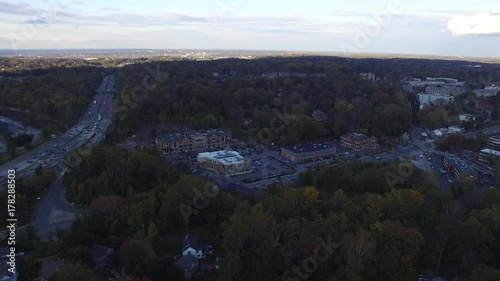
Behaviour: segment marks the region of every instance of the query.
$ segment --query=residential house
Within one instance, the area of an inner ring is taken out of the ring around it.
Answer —
[[[185,280],[189,280],[193,277],[197,270],[198,266],[198,259],[193,255],[185,255],[181,257],[181,258],[174,262],[174,267],[183,272]]]
[[[100,269],[105,267],[111,263],[112,257],[114,253],[114,249],[105,246],[94,242],[92,251],[93,253],[93,262],[95,266],[96,269]]]
[[[328,115],[324,112],[320,110],[316,109],[315,111],[314,109],[311,115],[314,120],[318,122],[323,122],[327,120],[328,120]]]
[[[197,236],[193,235],[194,234],[187,233],[184,237],[183,241],[182,242],[182,255],[185,256],[192,255],[199,259],[203,259],[205,258],[207,254],[213,254],[213,249],[212,245],[207,244],[200,241]]]
[[[40,269],[33,273],[34,279],[32,280],[37,281],[47,281],[58,271],[63,267],[65,263],[64,260],[56,257],[49,257],[41,259],[35,261],[35,263],[39,265],[34,267]]]

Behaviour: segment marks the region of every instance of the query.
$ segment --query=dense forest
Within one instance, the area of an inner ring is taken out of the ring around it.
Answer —
[[[92,268],[92,244],[96,241],[117,250],[113,265],[131,275],[159,280],[182,280],[182,274],[173,269],[170,257],[179,255],[182,236],[189,230],[214,246],[216,255],[222,257],[220,270],[205,280],[229,281],[282,280],[390,280],[399,281],[414,280],[420,271],[431,270],[449,278],[462,277],[469,281],[498,281],[500,274],[500,194],[499,189],[486,189],[477,201],[464,204],[462,198],[475,187],[453,184],[448,192],[443,192],[433,185],[432,176],[398,162],[375,163],[343,162],[334,166],[322,166],[302,173],[296,186],[269,185],[265,196],[245,196],[233,190],[210,189],[212,184],[190,175],[188,167],[167,162],[153,149],[131,152],[104,145],[92,149],[80,165],[64,175],[67,200],[90,209],[89,216],[76,220],[69,231],[51,233],[49,242],[39,240],[31,226],[20,238],[22,250],[34,251],[34,258],[56,255],[65,259],[66,265],[55,275],[55,280],[70,280],[77,274],[81,280],[103,280],[111,277]],[[84,112],[104,74],[115,73],[117,78],[113,126],[106,141],[114,143],[132,135],[136,128],[146,123],[186,125],[193,128],[230,128],[236,137],[255,139],[262,129],[285,124],[286,129],[274,135],[272,140],[279,145],[288,145],[326,138],[336,138],[345,133],[358,131],[376,136],[382,141],[390,141],[400,136],[416,123],[433,128],[448,125],[448,116],[466,112],[475,101],[468,96],[457,106],[418,110],[419,106],[415,93],[405,93],[399,81],[409,77],[450,77],[465,81],[468,90],[484,87],[489,75],[500,76],[500,67],[484,64],[481,68],[462,67],[467,62],[400,59],[358,59],[327,57],[278,57],[254,60],[184,61],[121,60],[92,62],[55,60],[37,68],[38,61],[1,61],[9,72],[1,72],[0,105],[26,110],[28,125],[43,117],[53,121],[45,132],[60,130],[75,123]],[[54,179],[53,170],[38,170],[36,176],[19,183],[19,202],[31,203],[41,191]],[[437,143],[438,148],[444,150],[456,147],[478,149],[482,142],[453,137]],[[191,209],[197,195],[217,191],[199,211]],[[329,121],[315,122],[310,115],[316,108],[328,114]],[[21,280],[29,280],[33,264],[24,264]],[[363,72],[375,72],[379,81],[364,80],[358,75]],[[291,75],[268,79],[263,73],[285,72]],[[500,99],[496,96],[486,101],[491,108],[500,107]],[[495,181],[500,181],[500,163],[495,168]],[[470,124],[475,130],[480,124]]]
[[[484,107],[493,109],[493,118],[500,117],[500,98],[495,98],[479,103],[468,94],[454,105],[446,108],[434,108],[420,111],[416,93],[405,93],[399,81],[406,78],[451,77],[465,82],[469,91],[495,82],[492,77],[500,76],[500,67],[493,64],[485,64],[480,68],[463,67],[469,62],[455,61],[405,59],[359,59],[332,57],[296,57],[269,57],[252,60],[230,59],[211,61],[193,61],[189,60],[157,61],[153,58],[131,59],[97,59],[92,61],[73,59],[51,59],[45,60],[16,58],[2,59],[1,64],[5,68],[0,73],[0,105],[26,110],[23,122],[29,125],[46,128],[45,133],[57,131],[76,123],[93,96],[103,74],[117,73],[117,81],[113,125],[110,141],[117,141],[132,135],[135,128],[143,123],[178,124],[201,128],[225,127],[233,130],[236,136],[255,138],[265,128],[281,126],[285,121],[287,130],[282,131],[269,140],[281,145],[288,145],[324,138],[336,138],[347,132],[357,131],[376,136],[383,141],[391,141],[407,131],[412,124],[421,124],[433,129],[447,125],[449,116],[465,113],[474,108]],[[315,122],[310,114],[317,109],[325,112],[330,119],[321,123]],[[364,72],[374,72],[379,79],[375,81],[362,79],[359,74]],[[290,73],[282,77],[268,78],[262,75],[273,72]]]
[[[215,246],[215,254],[222,256],[221,269],[207,280],[229,281],[280,280],[301,280],[300,276],[307,276],[309,280],[412,280],[422,270],[435,271],[446,277],[467,277],[469,281],[498,281],[500,253],[500,192],[496,189],[486,190],[475,204],[463,205],[453,192],[442,192],[432,185],[428,176],[408,164],[396,163],[372,163],[346,162],[332,167],[324,166],[302,174],[299,182],[294,188],[270,184],[267,195],[262,201],[222,190],[214,195],[200,212],[186,212],[186,206],[192,206],[194,196],[207,191],[207,183],[182,171],[172,172],[163,165],[156,167],[155,151],[127,153],[108,147],[101,147],[92,152],[75,171],[65,176],[65,181],[71,186],[70,191],[89,195],[92,212],[87,217],[77,220],[69,232],[53,232],[53,248],[33,237],[29,238],[30,244],[42,254],[57,254],[69,262],[56,276],[56,280],[66,280],[74,270],[82,273],[89,280],[101,280],[104,273],[90,269],[92,241],[97,241],[118,250],[114,265],[127,269],[127,274],[141,277],[148,276],[154,280],[183,280],[172,267],[172,261],[161,257],[180,254],[180,239],[187,228]],[[120,173],[118,166],[133,168],[133,178]]]

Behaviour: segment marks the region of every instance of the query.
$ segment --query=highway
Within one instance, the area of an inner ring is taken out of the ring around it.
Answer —
[[[114,76],[106,76],[103,80],[97,91],[95,98],[84,115],[77,124],[64,133],[38,147],[34,150],[27,153],[12,161],[0,166],[0,182],[6,181],[7,170],[12,169],[16,170],[17,177],[23,177],[33,175],[36,168],[40,166],[50,168],[57,166],[61,164],[70,151],[78,148],[87,143],[94,144],[103,139],[106,130],[111,123],[113,98]]]
[[[40,201],[33,220],[33,225],[39,236],[44,239],[47,238],[48,234],[60,228],[65,229],[70,226],[75,217],[86,212],[74,209],[65,201],[63,180],[63,176],[67,169],[64,162],[69,153],[85,145],[92,146],[102,141],[108,128],[112,121],[114,81],[114,76],[105,76],[97,91],[96,96],[78,123],[63,134],[32,151],[0,167],[1,175],[5,176],[8,169],[16,169],[18,177],[29,176],[34,174],[34,169],[40,165],[47,168],[55,167],[58,172],[58,178],[49,188],[46,194]]]

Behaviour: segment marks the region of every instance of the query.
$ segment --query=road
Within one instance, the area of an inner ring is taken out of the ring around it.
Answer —
[[[42,199],[34,217],[33,225],[39,236],[45,240],[50,232],[55,232],[58,228],[65,229],[69,227],[76,216],[85,214],[85,212],[71,208],[66,202],[64,198],[64,186],[62,181],[63,175],[62,172],[56,181],[51,185],[43,199]]]
[[[114,76],[106,76],[103,80],[93,101],[84,115],[77,124],[61,135],[40,146],[34,150],[27,153],[12,161],[0,166],[0,182],[6,182],[7,169],[15,169],[18,177],[33,175],[36,167],[41,166],[51,168],[56,166],[62,162],[69,153],[71,151],[78,148],[87,143],[91,145],[100,141],[104,138],[105,132],[111,123],[113,98],[114,80]]]
[[[426,132],[423,128],[413,128],[410,133],[413,141],[413,144],[390,151],[371,156],[365,156],[361,155],[358,159],[362,162],[381,161],[402,160],[411,155],[410,162],[420,169],[432,174],[434,183],[444,191],[447,190],[452,180],[446,173],[441,172],[442,168],[441,157],[448,154],[433,150],[435,147],[433,140],[424,141],[420,139],[421,133]],[[220,182],[224,186],[229,184],[236,187],[243,187],[255,189],[261,189],[270,184],[277,183],[289,183],[296,182],[300,173],[312,167],[324,164],[332,164],[332,159],[326,159],[308,163],[297,164],[289,161],[283,157],[277,152],[265,149],[261,154],[249,157],[249,161],[257,158],[262,159],[270,156],[282,162],[286,162],[296,170],[291,174],[264,180],[252,183],[244,184],[238,183],[229,179],[225,179]],[[489,135],[493,134],[500,133],[500,124],[483,130],[483,134]],[[480,132],[473,132],[462,135],[470,138],[475,136]],[[485,185],[489,183],[490,179],[480,174]],[[353,158],[356,152],[353,152],[343,157],[349,158]],[[467,161],[469,165],[478,168],[474,163]],[[486,173],[483,168],[478,170],[482,173]],[[215,178],[213,175],[210,179],[213,181]]]
[[[114,82],[114,76],[106,76],[97,90],[97,94],[88,109],[76,125],[57,138],[52,140],[38,148],[0,167],[1,175],[5,175],[8,169],[16,169],[18,177],[29,176],[34,173],[34,169],[40,165],[50,168],[56,167],[58,172],[58,178],[49,188],[43,199],[41,199],[33,220],[34,227],[40,237],[46,238],[49,232],[54,231],[58,228],[64,229],[70,226],[75,217],[85,213],[82,211],[73,209],[65,200],[64,192],[63,176],[67,168],[64,163],[67,156],[71,151],[79,148],[84,145],[92,146],[100,142],[104,139],[106,131],[111,123],[112,119]]]

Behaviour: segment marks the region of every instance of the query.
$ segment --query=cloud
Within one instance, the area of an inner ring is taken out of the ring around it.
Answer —
[[[458,15],[450,19],[448,22],[447,28],[449,32],[456,36],[471,35],[500,35],[500,6],[488,13],[479,13],[471,15]]]
[[[19,1],[20,2],[15,2],[0,0],[0,13],[14,15],[31,15],[35,13],[35,11],[29,4]]]

